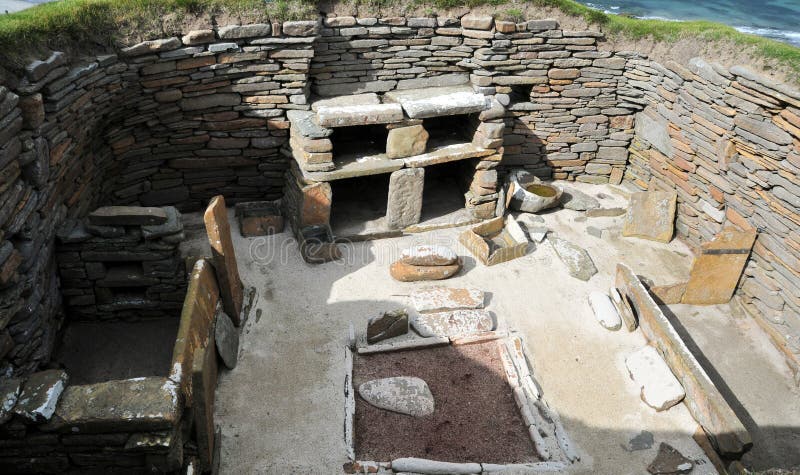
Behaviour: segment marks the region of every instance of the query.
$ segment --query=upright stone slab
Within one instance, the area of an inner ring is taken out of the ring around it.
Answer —
[[[673,191],[646,191],[631,194],[629,208],[624,220],[622,235],[628,237],[636,237],[666,243],[670,242],[674,233],[674,225],[677,202],[677,194]]]
[[[35,373],[29,377],[24,384],[13,412],[28,421],[39,423],[50,420],[54,413],[60,397],[66,386],[68,378],[65,371],[53,369]]]
[[[401,229],[420,222],[425,173],[423,168],[408,168],[395,171],[390,175],[386,219],[387,226],[391,229]]]
[[[623,264],[617,264],[616,286],[624,296],[629,298],[639,318],[639,324],[646,338],[660,351],[671,370],[680,382],[686,393],[685,403],[690,412],[709,436],[723,455],[739,455],[752,445],[751,436],[716,387],[708,375],[655,302],[639,279],[629,267]]]
[[[390,129],[388,133],[386,151],[387,157],[391,159],[404,158],[424,153],[426,149],[429,134],[422,125],[414,125],[406,127],[399,127]]]
[[[225,311],[236,325],[240,325],[240,315],[243,297],[243,292],[231,236],[225,201],[221,194],[212,199],[204,214],[204,220],[209,240],[212,250],[212,260],[216,273]]]
[[[692,266],[689,279],[681,303],[705,305],[727,303],[734,293],[756,237],[756,230],[741,231],[732,227],[726,227],[711,241],[701,245],[700,254],[695,260]]]
[[[194,352],[192,371],[192,380],[194,403],[192,407],[195,423],[198,453],[201,463],[206,470],[210,470],[214,462],[214,413],[215,391],[217,382],[218,370],[217,356],[213,334],[210,334],[205,347]]]

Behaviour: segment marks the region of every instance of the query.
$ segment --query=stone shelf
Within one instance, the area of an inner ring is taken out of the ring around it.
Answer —
[[[413,119],[419,119],[453,115],[460,115],[480,112],[489,109],[491,105],[490,99],[482,94],[474,92],[471,86],[452,86],[448,87],[436,87],[420,89],[399,90],[388,92],[383,96],[384,103],[399,103],[407,116]]]
[[[338,154],[334,160],[335,170],[320,172],[312,172],[303,170],[304,177],[310,181],[325,182],[348,178],[394,172],[404,167],[415,168],[471,158],[487,156],[493,154],[494,150],[477,147],[470,143],[459,142],[452,138],[430,141],[426,153],[401,159],[388,159],[385,153],[377,153],[373,150],[358,150]]]

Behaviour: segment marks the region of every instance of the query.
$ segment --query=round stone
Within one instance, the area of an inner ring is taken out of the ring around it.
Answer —
[[[391,377],[368,381],[360,385],[358,389],[359,395],[368,403],[376,407],[398,413],[419,417],[429,416],[434,412],[435,402],[432,394],[426,382],[420,378],[412,377]]]

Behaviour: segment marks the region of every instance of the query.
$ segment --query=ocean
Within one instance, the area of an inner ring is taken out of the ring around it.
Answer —
[[[709,20],[729,25],[740,31],[758,35],[800,46],[800,0],[594,0],[590,1],[578,0],[586,5],[611,14],[629,14],[640,18],[678,21],[695,20]]]

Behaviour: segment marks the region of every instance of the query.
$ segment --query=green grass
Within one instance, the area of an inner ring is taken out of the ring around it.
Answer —
[[[314,18],[317,10],[315,1],[309,0],[60,0],[8,15],[0,15],[0,60],[7,61],[23,57],[26,53],[46,46],[55,47],[66,42],[91,42],[105,44],[113,41],[125,32],[136,32],[153,37],[173,33],[165,28],[164,18],[169,17],[173,24],[179,25],[183,17],[201,13],[239,15],[253,20],[269,18],[281,20],[303,18]],[[680,39],[693,38],[703,41],[726,41],[744,47],[753,47],[757,54],[787,66],[795,75],[795,79],[800,76],[800,48],[765,38],[742,33],[722,24],[702,21],[680,22],[635,19],[620,15],[609,15],[585,6],[573,0],[400,0],[340,0],[345,3],[357,4],[361,11],[405,4],[430,13],[456,7],[497,6],[497,16],[517,19],[527,7],[555,7],[569,15],[579,17],[592,24],[600,26],[610,36],[617,35],[633,39],[647,38],[661,42],[673,42]]]

